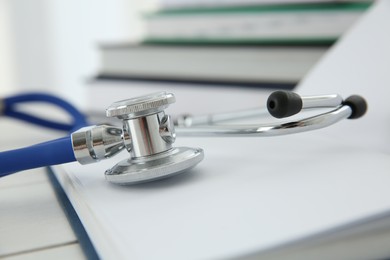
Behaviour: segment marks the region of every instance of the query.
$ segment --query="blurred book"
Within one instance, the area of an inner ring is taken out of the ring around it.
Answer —
[[[309,1],[278,1],[272,4],[268,1],[239,2],[238,1],[202,1],[209,6],[199,6],[191,5],[196,1],[184,1],[175,5],[168,5],[146,16],[147,33],[142,42],[109,44],[100,46],[101,58],[101,66],[90,88],[91,96],[90,108],[95,108],[96,99],[116,100],[163,90],[174,92],[183,101],[183,106],[178,103],[178,111],[186,111],[194,96],[200,97],[214,113],[233,102],[236,97],[245,100],[251,100],[249,104],[257,105],[252,91],[264,91],[268,93],[272,89],[292,89],[310,70],[320,59],[341,33],[359,17],[369,7],[369,2],[338,2],[320,1],[305,3]],[[164,25],[169,30],[179,29],[188,34],[166,33]],[[210,29],[210,33],[198,33],[197,25]],[[220,107],[212,104],[215,97],[222,97]],[[258,24],[253,27],[248,22],[252,19],[258,19]],[[149,26],[156,23],[155,34],[151,33]],[[268,31],[268,36],[260,31]],[[213,97],[207,102],[207,96]],[[321,21],[317,25],[314,21]]]
[[[186,5],[184,0],[183,5],[178,5],[171,8],[163,8],[145,15],[145,36],[147,42],[160,43],[179,43],[224,42],[253,42],[259,44],[314,44],[333,43],[353,24],[370,5],[370,2],[333,2],[317,1],[313,2],[293,1],[278,4],[267,2],[260,4],[247,4],[238,5],[238,1],[202,1],[211,5]],[[236,5],[224,5],[231,2]]]
[[[210,44],[206,45],[190,44],[185,45],[143,44],[138,45],[130,44],[103,46],[101,50],[102,64],[97,78],[164,81],[165,82],[182,82],[186,83],[248,86],[253,87],[280,88],[280,85],[295,85],[323,55],[329,47],[314,47],[280,46],[276,47],[268,46],[228,44]],[[271,86],[276,83],[276,87]]]
[[[163,91],[174,94],[176,98],[176,103],[168,108],[169,113],[174,117],[185,114],[200,115],[222,112],[227,112],[252,108],[260,108],[265,107],[268,96],[273,90],[269,88],[262,88],[244,87],[239,85],[233,86],[210,84],[200,84],[188,82],[171,82],[143,80],[134,80],[128,79],[124,80],[112,79],[103,79],[99,78],[89,82],[87,90],[88,92],[86,106],[92,122],[99,123],[105,122],[114,123],[105,117],[105,109],[116,101]],[[281,88],[286,89],[292,89],[293,86],[287,85],[277,85]]]
[[[255,87],[269,89],[292,89],[322,56],[334,42],[366,9],[371,4],[367,2],[342,2],[318,1],[314,2],[300,1],[279,1],[271,5],[269,1],[216,1],[156,1],[160,3],[167,2],[178,4],[164,6],[157,11],[145,16],[146,30],[145,38],[140,42],[105,45],[101,46],[101,66],[97,74],[97,79],[128,80],[130,86],[137,85],[140,81],[149,86],[168,83],[185,86],[216,86]],[[191,3],[199,3],[200,7]]]
[[[227,6],[242,6],[265,5],[277,5],[296,4],[319,3],[338,3],[361,2],[370,2],[366,0],[142,0],[140,4],[142,10],[155,10],[187,8],[202,8],[206,7]]]

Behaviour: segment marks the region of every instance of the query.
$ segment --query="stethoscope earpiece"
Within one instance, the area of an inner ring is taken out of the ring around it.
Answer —
[[[273,117],[278,118],[283,118],[291,116],[296,114],[300,112],[302,108],[303,103],[301,97],[297,94],[293,92],[285,91],[274,91],[269,97],[267,101],[267,108],[269,112]]]
[[[343,102],[343,105],[345,105],[349,106],[352,110],[352,112],[348,119],[357,119],[361,117],[366,113],[367,109],[367,104],[366,100],[362,97],[358,95],[353,95],[349,97]]]

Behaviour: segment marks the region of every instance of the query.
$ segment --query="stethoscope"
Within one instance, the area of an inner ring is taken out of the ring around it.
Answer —
[[[10,151],[0,152],[0,177],[8,175],[22,170],[77,161],[81,164],[93,163],[113,156],[125,149],[130,154],[130,158],[121,161],[111,168],[105,171],[105,177],[109,182],[117,184],[134,184],[156,180],[176,175],[187,171],[201,162],[205,155],[201,148],[183,147],[173,147],[177,136],[274,136],[290,134],[313,130],[326,127],[344,119],[355,119],[364,115],[367,109],[366,101],[362,97],[354,95],[344,100],[338,95],[301,96],[293,92],[285,91],[276,91],[269,96],[266,105],[267,109],[257,109],[199,116],[181,116],[174,122],[171,116],[165,113],[165,109],[175,101],[175,96],[170,93],[162,92],[115,102],[106,109],[106,116],[122,120],[122,127],[107,125],[86,126],[87,122],[84,115],[69,103],[57,97],[45,94],[26,94],[3,99],[0,108],[3,115],[54,129],[72,132],[69,136],[32,146]],[[44,119],[18,110],[19,105],[30,102],[44,102],[56,105],[68,112],[73,117],[73,122],[69,124]],[[269,124],[249,124],[242,125],[221,123],[237,119],[257,116],[267,113],[278,119],[290,117],[304,111],[314,109],[327,109],[326,111],[291,121],[285,122],[276,121]]]

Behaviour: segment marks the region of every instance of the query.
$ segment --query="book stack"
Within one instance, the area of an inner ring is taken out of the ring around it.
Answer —
[[[206,102],[205,107],[217,112],[232,103],[237,98],[246,98],[251,106],[257,106],[266,101],[258,97],[275,89],[292,89],[332,45],[359,17],[369,6],[370,2],[301,1],[266,1],[262,0],[240,1],[229,0],[175,1],[157,1],[157,10],[144,14],[145,38],[140,42],[101,45],[101,67],[93,83],[91,108],[107,99],[114,100],[165,90],[173,92],[184,100],[182,108],[204,112],[193,101],[194,94]],[[217,106],[214,101],[216,96],[219,101]],[[240,109],[238,106],[231,109]]]
[[[184,0],[181,5],[179,1],[172,1],[170,7],[147,15],[145,24],[148,41],[157,43],[176,42],[189,43],[198,42],[251,42],[255,44],[302,45],[330,44],[334,42],[359,18],[362,13],[371,4],[367,2],[303,1],[280,1],[276,3],[260,1],[248,1],[240,2],[240,5],[233,5],[232,1],[215,1],[220,5],[196,5],[194,0],[192,5]],[[199,1],[204,3],[208,1]]]

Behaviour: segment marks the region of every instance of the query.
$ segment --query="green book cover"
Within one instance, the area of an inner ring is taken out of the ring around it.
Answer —
[[[175,23],[180,23],[182,17],[182,25],[187,22],[186,18],[203,19],[202,16],[210,18],[215,16],[215,20],[222,16],[237,15],[242,16],[257,16],[274,14],[279,16],[284,14],[289,15],[289,14],[306,15],[312,16],[316,14],[351,13],[361,14],[370,7],[371,2],[365,0],[364,2],[314,3],[257,5],[235,6],[184,8],[168,9],[162,9],[153,13],[146,14],[145,19],[146,23],[153,21],[158,24],[161,21],[174,18],[172,28],[175,28]],[[286,36],[284,35],[276,37],[251,35],[250,37],[233,37],[221,35],[212,35],[202,36],[195,34],[189,37],[182,37],[179,33],[177,36],[173,35],[168,36],[150,35],[146,34],[143,44],[174,45],[222,45],[245,45],[282,46],[330,46],[338,40],[338,35],[310,35],[306,37],[290,35]]]
[[[145,14],[145,18],[150,19],[161,16],[185,16],[192,15],[215,14],[240,13],[270,13],[293,12],[310,12],[317,11],[324,12],[335,11],[360,12],[368,9],[372,2],[345,2],[337,3],[331,2],[333,3],[313,3],[291,4],[255,5],[236,6],[212,7],[193,7],[169,9],[164,9],[154,12]]]

